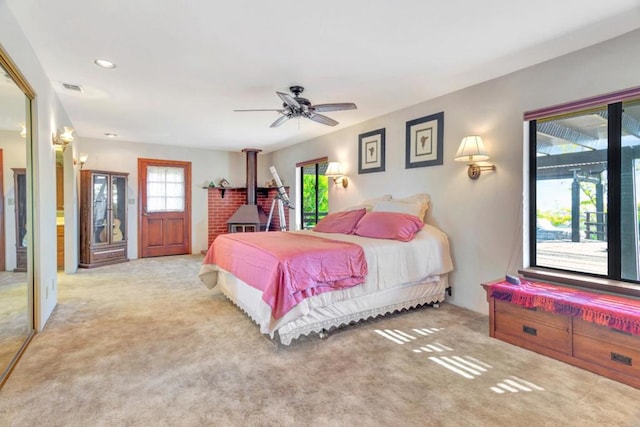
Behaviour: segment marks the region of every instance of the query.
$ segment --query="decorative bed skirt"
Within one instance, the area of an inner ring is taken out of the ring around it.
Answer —
[[[431,303],[443,302],[448,284],[447,275],[436,277],[426,283],[405,285],[368,294],[364,294],[332,302],[333,292],[316,295],[300,303],[282,318],[275,321],[271,318],[269,306],[263,301],[261,292],[238,279],[228,272],[221,270],[218,281],[218,285],[223,294],[259,325],[261,333],[268,333],[273,339],[276,332],[282,345],[289,345],[293,339],[303,336],[356,322]]]
[[[538,308],[542,310],[558,314],[579,317],[586,321],[636,335],[640,335],[640,300],[624,297],[599,293],[544,283],[522,280],[520,285],[513,285],[505,281],[494,282],[488,285],[490,297],[522,306],[526,308]]]

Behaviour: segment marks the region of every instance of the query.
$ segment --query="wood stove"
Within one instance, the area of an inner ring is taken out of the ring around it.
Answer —
[[[268,216],[261,207],[257,205],[257,154],[262,150],[246,148],[242,150],[246,155],[246,203],[238,208],[235,212],[227,221],[228,233],[266,231]]]

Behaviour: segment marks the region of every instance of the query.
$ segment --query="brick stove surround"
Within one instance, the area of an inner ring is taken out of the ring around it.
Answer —
[[[228,226],[227,221],[234,214],[238,208],[246,203],[246,188],[227,188],[207,187],[208,197],[208,247],[218,235],[227,233]],[[268,214],[271,208],[272,201],[278,194],[277,188],[271,188],[257,187],[257,204]],[[280,223],[276,206],[269,231],[276,231],[280,230]],[[285,206],[285,215],[288,227],[290,223],[289,216],[289,208]],[[288,194],[290,187],[285,187]]]

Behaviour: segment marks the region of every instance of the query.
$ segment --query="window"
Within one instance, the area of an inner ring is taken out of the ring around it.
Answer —
[[[324,174],[326,171],[328,164],[327,158],[322,158],[300,163],[297,165],[300,169],[301,186],[300,184],[302,205],[301,212],[301,223],[303,229],[313,228],[319,220],[325,217],[328,213],[329,208],[328,199],[328,178]]]
[[[525,114],[530,121],[530,251],[531,267],[542,267],[603,277],[609,279],[640,283],[639,231],[640,209],[640,103],[638,90],[631,96],[612,96],[597,106],[590,100],[547,109],[547,115],[534,112]]]
[[[184,211],[185,204],[184,183],[184,168],[178,167],[164,167],[148,166],[147,171],[147,212],[180,212]]]

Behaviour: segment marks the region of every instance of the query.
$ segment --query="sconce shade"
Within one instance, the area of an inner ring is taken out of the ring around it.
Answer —
[[[471,163],[475,163],[473,162],[488,160],[489,156],[484,145],[482,138],[476,135],[466,136],[462,139],[454,160],[459,161],[465,161]]]
[[[73,135],[72,134],[74,130],[73,128],[65,126],[64,128],[64,132],[59,136],[59,139],[65,143],[69,143],[73,141],[74,139]]]
[[[70,143],[74,140],[73,133],[74,129],[70,127],[64,126],[64,131],[57,130],[52,139],[53,144],[57,146],[61,146],[63,150]]]
[[[74,158],[74,165],[79,164],[80,164],[80,166],[81,170],[88,159],[88,154],[83,152],[82,151],[79,155],[78,160],[75,160]]]
[[[338,162],[330,162],[325,173],[325,176],[332,177],[337,177],[342,176],[344,175],[341,169],[340,163]]]
[[[329,162],[325,175],[326,176],[333,179],[334,184],[341,183],[345,189],[348,185],[348,180],[342,171],[341,167],[339,162]]]

